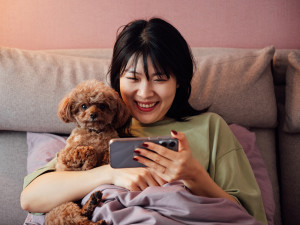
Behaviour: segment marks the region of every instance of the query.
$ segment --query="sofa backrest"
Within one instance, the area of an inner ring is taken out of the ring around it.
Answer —
[[[112,54],[112,49],[51,50],[47,51],[34,51],[6,48],[0,48],[0,103],[3,107],[0,112],[0,130],[9,130],[62,133],[69,133],[75,125],[62,123],[57,116],[57,105],[64,96],[81,81],[88,79],[99,79],[109,84],[107,74]],[[213,111],[222,115],[228,123],[236,123],[248,127],[272,128],[276,126],[277,114],[271,66],[271,61],[274,54],[274,47],[267,47],[259,50],[253,49],[196,48],[192,49],[194,54],[197,68],[192,84],[191,104],[198,109],[209,107],[209,111]]]
[[[284,49],[275,51],[272,65],[274,77],[275,92],[277,100],[278,106],[282,110],[281,120],[284,132],[291,133],[300,133],[300,50],[282,50]]]

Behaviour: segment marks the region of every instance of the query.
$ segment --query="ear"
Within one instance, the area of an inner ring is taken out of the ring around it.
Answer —
[[[124,103],[120,97],[116,99],[117,105],[117,111],[113,122],[114,126],[116,129],[120,128],[125,125],[129,118],[130,118],[130,114],[129,111]]]
[[[58,107],[58,112],[57,114],[60,119],[66,123],[73,122],[75,122],[75,120],[73,116],[72,115],[71,108],[72,102],[71,104],[71,99],[69,97],[65,97],[60,103]]]

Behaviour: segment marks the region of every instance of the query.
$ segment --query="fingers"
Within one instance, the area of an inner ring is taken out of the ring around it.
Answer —
[[[152,175],[148,169],[148,171],[147,176],[142,177],[145,179],[147,186],[147,187],[150,186],[159,186],[161,181],[158,181],[156,178],[158,177],[154,177],[153,174]]]
[[[151,173],[153,177],[156,181],[156,183],[157,181],[159,185],[162,186],[168,182],[162,178],[154,172],[152,173]],[[151,169],[150,170],[151,172]]]
[[[135,151],[135,153],[139,154],[151,160],[148,160],[138,156],[133,158],[138,160],[141,163],[149,167],[156,165],[153,162],[160,165],[165,167],[169,166],[171,160],[172,161],[177,161],[179,156],[178,152],[174,151],[160,145],[156,144],[152,142],[146,142],[142,145],[149,150],[138,148]],[[172,130],[171,133],[172,136],[177,139],[179,144],[178,149],[179,152],[185,151],[189,151],[190,150],[189,145],[184,133]],[[158,167],[158,170],[160,170],[160,172],[163,172],[164,168]]]
[[[154,171],[160,174],[165,174],[167,169],[167,167],[171,166],[172,162],[173,161],[177,161],[178,156],[179,158],[178,152],[174,151],[171,150],[161,145],[151,142],[144,142],[143,145],[146,149],[142,148],[137,148],[134,152],[140,155],[134,156],[133,159],[143,164]],[[185,139],[185,137],[183,133],[179,133],[175,131],[170,132],[172,133],[173,137],[177,138],[177,135],[180,139],[181,138],[182,143]]]
[[[165,180],[169,182],[180,179],[183,179],[189,176],[190,170],[189,166],[193,159],[192,153],[189,146],[188,142],[184,133],[180,132],[172,131],[171,135],[178,140],[178,152],[170,150],[160,145],[150,142],[145,142],[143,146],[148,149],[138,148],[134,151],[140,155],[134,156],[134,159],[148,167],[151,171],[159,176]]]
[[[138,148],[134,152],[140,154],[158,163],[160,160],[169,159],[169,160],[174,158],[175,156],[176,158],[176,152],[169,149],[161,145],[151,142],[144,142],[142,146],[148,149]],[[163,156],[162,158],[158,156]],[[149,151],[150,150],[152,151]],[[166,160],[165,161],[166,163]]]
[[[135,183],[131,183],[131,184],[125,187],[127,189],[131,191],[141,191],[145,189],[145,188],[140,187]]]
[[[135,156],[134,159],[143,164],[149,168],[151,168],[153,171],[158,172],[163,175],[166,171],[166,166],[164,165],[168,164],[168,162],[169,160],[155,153],[145,150],[139,150],[145,152],[144,154],[142,153],[146,158],[140,156]],[[151,158],[151,160],[147,159],[147,158]]]
[[[161,178],[158,182],[155,178],[154,180],[153,174],[150,173],[150,171],[147,171],[147,173],[143,173],[140,175],[136,176],[136,178],[132,180],[129,190],[134,191],[140,191],[144,190],[148,187],[155,186],[160,186],[161,184],[159,183],[163,183],[163,180]]]
[[[163,180],[158,178],[157,176],[153,176],[153,175],[148,169],[144,168],[127,168],[125,169],[116,169],[114,170],[116,175],[114,180],[113,182],[115,185],[123,187],[131,191],[141,191],[145,189],[150,186],[159,186],[164,184]]]
[[[178,150],[179,152],[182,151],[189,149],[189,145],[185,135],[184,133],[175,131],[176,130],[172,130],[171,133],[172,137],[176,138],[177,139],[179,143]]]

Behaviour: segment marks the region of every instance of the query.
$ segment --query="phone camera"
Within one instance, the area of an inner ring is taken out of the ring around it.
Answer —
[[[177,144],[173,141],[169,143],[169,146],[173,148],[173,147]]]
[[[167,143],[166,142],[162,142],[161,145],[165,147],[167,147]]]

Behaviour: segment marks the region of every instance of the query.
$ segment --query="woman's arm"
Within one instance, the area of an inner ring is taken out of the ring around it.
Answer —
[[[38,177],[34,180],[22,191],[21,196],[21,206],[24,210],[32,212],[39,212],[43,213],[48,211],[64,202],[77,200],[83,197],[97,186],[97,185],[109,182],[108,173],[108,166],[103,166],[87,171],[70,171],[52,172],[46,173]]]
[[[135,157],[139,162],[149,167],[152,171],[156,173],[166,181],[170,182],[178,180],[182,180],[186,187],[187,187],[196,195],[208,197],[225,198],[234,202],[238,203],[234,197],[230,195],[217,185],[211,178],[207,172],[197,160],[193,157],[186,138],[184,134],[180,132],[176,132],[172,131],[172,136],[178,139],[179,143],[179,148],[178,152],[171,151],[161,146],[154,144],[150,142],[145,143],[146,147],[154,151],[159,154],[148,151],[144,149],[137,149],[136,152],[152,160],[152,161],[146,159],[142,157],[136,156]]]
[[[138,190],[142,190],[149,186],[163,185],[165,182],[157,176],[151,174],[149,170],[144,168],[132,169],[112,169],[109,164],[104,166],[99,167],[86,171],[63,171],[46,173],[38,177],[25,188],[21,194],[21,206],[25,211],[33,212],[44,213],[65,202],[78,200],[82,198],[96,187],[102,184],[114,184],[128,189],[132,191]]]

